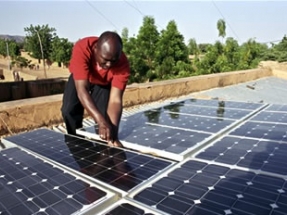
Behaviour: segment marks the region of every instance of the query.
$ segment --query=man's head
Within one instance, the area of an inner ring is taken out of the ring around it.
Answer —
[[[107,32],[102,33],[99,38],[95,47],[94,52],[95,59],[99,66],[103,68],[104,69],[108,69],[112,67],[119,59],[122,52],[122,41],[120,37],[117,33],[108,31],[105,31]]]

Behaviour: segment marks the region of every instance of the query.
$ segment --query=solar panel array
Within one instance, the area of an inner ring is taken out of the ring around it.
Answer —
[[[41,129],[4,138],[2,142],[16,145],[21,148],[21,152],[26,153],[57,169],[68,178],[77,176],[71,182],[82,180],[102,194],[94,201],[103,203],[97,203],[89,210],[89,214],[202,214],[206,215],[221,214],[265,214],[280,215],[287,214],[287,169],[286,165],[287,157],[287,106],[283,105],[227,101],[189,99],[122,118],[119,135],[125,148],[110,148],[101,141],[85,139],[59,133],[46,129]],[[92,138],[97,138],[97,125],[78,130],[79,134]],[[13,162],[4,169],[1,164],[0,172],[0,185],[8,173],[10,168],[16,158],[11,155],[5,162]],[[84,201],[79,201],[74,194],[68,198],[80,203],[75,213],[81,214],[86,213],[81,210]],[[1,209],[9,214],[13,214],[1,200],[1,188],[0,191],[0,203]],[[58,212],[56,208],[53,214],[72,214],[70,210]],[[37,209],[45,214],[49,214],[42,205]],[[64,193],[63,183],[58,188]],[[50,203],[46,197],[42,202]],[[11,191],[8,195],[17,195]],[[105,200],[110,193],[109,201]],[[3,153],[12,149],[4,149]],[[52,207],[53,203],[45,208]],[[65,202],[65,196],[61,200]],[[44,170],[40,167],[39,172]],[[23,169],[14,172],[21,172]]]

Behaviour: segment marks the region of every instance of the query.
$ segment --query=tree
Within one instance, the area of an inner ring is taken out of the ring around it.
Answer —
[[[26,37],[25,48],[28,52],[31,57],[38,59],[39,64],[40,63],[42,58],[41,46],[42,44],[42,47],[44,59],[49,59],[52,49],[52,42],[53,40],[56,36],[56,30],[55,28],[51,28],[47,25],[37,26],[30,25],[30,27],[23,28],[26,33]]]
[[[143,25],[140,27],[139,32],[137,36],[137,43],[139,51],[140,56],[137,56],[143,58],[146,62],[147,67],[148,65],[149,70],[153,70],[155,66],[154,67],[155,57],[155,51],[157,47],[157,43],[159,39],[159,32],[157,31],[157,27],[156,27],[154,18],[147,16],[145,16],[143,20]]]
[[[177,71],[175,71],[173,67],[177,64],[178,61],[182,61],[182,62],[190,64],[190,62],[188,56],[188,49],[184,42],[184,38],[179,32],[176,25],[175,21],[170,21],[167,26],[166,30],[162,30],[158,45],[156,52],[156,57],[158,65],[157,69],[157,73],[160,79],[164,79],[170,76],[174,75],[178,75]]]
[[[199,49],[195,39],[190,39],[188,43],[188,50],[190,55],[196,55],[196,57],[199,53]]]
[[[15,40],[8,40],[0,39],[0,55],[2,55],[6,58],[9,53],[9,56],[13,59],[20,55],[21,54],[20,52],[20,48],[19,44],[17,44]]]
[[[61,63],[63,63],[67,67],[71,58],[73,43],[69,42],[68,39],[64,38],[55,37],[52,42],[52,51],[50,56],[52,61],[58,62],[58,66],[61,67]]]
[[[223,38],[226,36],[226,25],[224,20],[223,19],[219,19],[217,23],[217,28],[219,32],[219,36]]]

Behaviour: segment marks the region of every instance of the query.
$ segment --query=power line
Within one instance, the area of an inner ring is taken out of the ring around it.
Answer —
[[[238,36],[232,28],[231,26],[226,20],[222,13],[213,0],[212,1],[212,2],[215,7],[222,17],[233,33],[237,38],[239,41],[240,43],[240,38]]]
[[[143,16],[144,16],[146,15],[142,13],[141,10],[138,9],[138,7],[136,7],[128,2],[127,0],[124,0],[126,3],[137,11]]]
[[[101,12],[99,11],[101,10],[99,10],[95,7],[87,0],[84,0],[98,13],[107,21],[112,25],[114,26],[116,30],[120,32],[120,31],[116,25],[110,20]]]
[[[138,12],[144,17],[144,16],[148,16],[146,15],[137,7],[133,5],[126,0],[122,0],[125,2],[130,6],[136,10]],[[154,25],[161,29],[165,29],[161,26],[156,24]],[[136,1],[133,0],[135,4]]]

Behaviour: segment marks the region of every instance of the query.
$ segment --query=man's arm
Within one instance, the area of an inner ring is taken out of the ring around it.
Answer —
[[[112,137],[112,129],[111,125],[107,121],[101,114],[95,105],[89,93],[89,82],[86,80],[75,80],[75,84],[77,92],[78,97],[80,101],[89,114],[90,114],[97,123],[99,127],[99,134],[102,139],[109,141],[111,141]]]
[[[123,106],[122,102],[123,98],[123,93],[124,91],[119,89],[115,87],[111,87],[110,96],[107,111],[107,113],[111,122],[113,129],[113,135],[112,139],[115,141],[118,141],[118,130],[121,117],[122,113]]]

